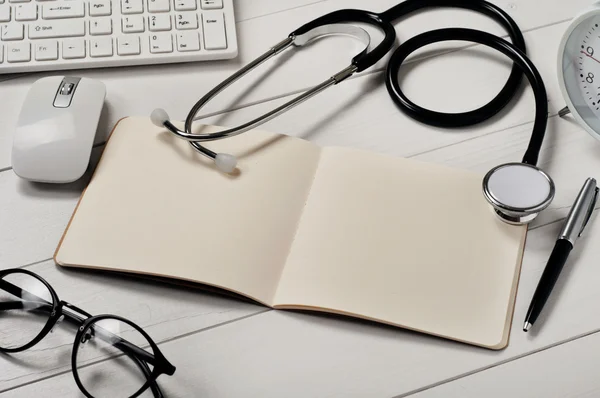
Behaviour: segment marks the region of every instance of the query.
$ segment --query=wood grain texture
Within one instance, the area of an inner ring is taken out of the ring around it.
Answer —
[[[600,248],[594,244],[594,237],[600,230],[597,223],[567,265],[568,269],[557,285],[556,291],[533,333],[526,334],[520,331],[520,323],[553,243],[548,237],[557,233],[555,224],[533,230],[528,237],[529,251],[525,255],[510,346],[503,351],[494,352],[394,328],[349,319],[285,311],[273,311],[162,344],[161,349],[179,369],[172,378],[162,378],[161,383],[168,397],[202,396],[202,397],[388,397],[407,394],[523,355],[600,328],[600,320],[587,315],[598,312],[599,302],[596,287],[600,279],[593,260],[600,254]],[[45,390],[51,397],[62,392],[66,396],[78,396],[71,375],[64,375],[29,385],[16,391],[14,396],[34,396]]]
[[[510,397],[533,398],[594,398],[600,396],[600,379],[597,372],[600,367],[600,334],[596,334],[590,336],[501,365],[483,372],[454,381],[410,396],[413,398],[464,398],[477,397],[498,398]]]
[[[0,218],[2,226],[0,230],[0,240],[2,248],[0,252],[0,268],[7,268],[20,266],[44,260],[50,259],[67,224],[82,191],[91,176],[92,171],[101,153],[101,148],[93,150],[91,166],[79,181],[69,184],[43,184],[33,183],[20,179],[10,170],[0,173]]]
[[[320,145],[334,145],[354,147],[400,156],[409,157],[427,153],[437,149],[456,145],[455,152],[467,147],[469,151],[492,153],[484,167],[494,164],[495,146],[509,146],[515,150],[503,157],[503,161],[520,161],[529,135],[527,124],[533,120],[533,97],[529,87],[504,110],[490,121],[468,128],[454,130],[435,128],[418,123],[400,112],[388,96],[382,81],[382,73],[374,73],[342,83],[266,124],[263,129],[305,138]],[[15,266],[50,258],[76,204],[80,192],[85,185],[85,180],[68,187],[33,184],[22,181],[10,171],[0,173],[0,184],[4,193],[0,198],[0,218],[5,226],[0,232],[0,241],[13,242],[0,252],[0,266]],[[435,57],[410,65],[405,88],[407,93],[424,106],[451,111],[476,107],[494,96],[503,84],[509,70],[506,60],[491,50],[485,50],[480,46]],[[526,33],[526,39],[531,48],[530,54],[545,79],[552,113],[556,113],[562,104],[555,74],[554,56],[556,44],[565,27],[564,23]],[[234,125],[250,119],[291,98],[286,97],[205,119],[201,122],[223,125]],[[504,131],[519,125],[524,134],[517,142]],[[485,141],[478,147],[477,137],[484,137],[498,131],[496,142]],[[556,132],[551,118],[546,146],[552,145]],[[545,166],[550,159],[544,151],[541,165]],[[462,168],[471,168],[467,163],[455,165]],[[40,242],[32,248],[29,239]],[[559,206],[569,206],[568,198]],[[456,146],[460,142],[471,143],[466,146]],[[438,94],[434,96],[423,94],[432,91]],[[586,134],[576,134],[583,139],[588,138]],[[424,159],[434,160],[425,154]],[[482,166],[477,171],[486,172]]]
[[[600,280],[594,260],[600,255],[600,248],[593,242],[599,230],[596,222],[567,264],[567,268],[558,283],[545,311],[532,332],[525,334],[520,329],[527,305],[543,269],[559,225],[554,223],[529,232],[509,348],[498,353],[394,328],[350,319],[285,311],[272,311],[164,343],[160,347],[179,369],[174,377],[161,379],[161,383],[169,397],[201,396],[206,397],[373,397],[404,395],[487,368],[600,329],[600,319],[588,315],[599,312],[600,302],[596,288]],[[43,391],[50,395],[78,396],[71,375],[66,374],[28,385],[14,391],[15,396],[35,396]]]
[[[237,299],[204,291],[198,288],[191,288],[125,276],[112,275],[74,270],[67,270],[56,266],[52,260],[26,267],[48,281],[57,293],[60,299],[71,303],[94,315],[108,313],[126,317],[140,326],[157,342],[168,340],[178,336],[208,328],[266,310],[264,307]],[[0,357],[0,392],[31,381],[61,373],[70,370],[70,358],[75,336],[75,328],[64,322],[36,346],[24,352]]]
[[[600,146],[569,118],[563,120],[551,116],[540,164],[555,179],[558,194],[551,208],[540,216],[529,234],[516,306],[511,343],[506,350],[496,353],[409,332],[353,320],[291,312],[269,312],[207,330],[203,330],[264,310],[237,300],[121,277],[60,270],[49,262],[29,267],[51,281],[61,297],[94,313],[113,312],[130,318],[148,330],[178,369],[174,377],[161,379],[168,396],[243,397],[400,397],[477,371],[481,373],[430,391],[433,396],[490,396],[488,386],[508,389],[501,396],[523,396],[509,386],[531,387],[523,373],[531,372],[536,356],[552,376],[548,389],[531,389],[532,396],[598,396],[591,372],[597,369],[596,356],[599,341],[587,338],[520,359],[524,355],[600,330],[600,318],[588,316],[600,310],[597,236],[600,232],[595,221],[573,254],[535,331],[527,335],[520,331],[521,322],[561,224],[554,222],[564,217],[584,179],[598,171]],[[529,87],[500,114],[482,125],[451,131],[428,127],[413,121],[396,110],[382,85],[381,63],[364,75],[349,80],[267,124],[265,129],[302,137],[322,145],[351,146],[484,172],[493,164],[520,159],[532,128],[533,100]],[[209,88],[307,20],[342,7],[385,9],[397,0],[374,0],[367,5],[361,0],[290,0],[285,2],[239,0],[236,5],[240,58],[226,62],[83,71],[79,75],[101,79],[108,85],[108,97],[97,140],[101,142],[116,120],[127,115],[146,114],[162,105],[177,119],[183,118],[192,103]],[[70,186],[42,186],[20,182],[10,170],[0,174],[0,268],[23,265],[50,258],[86,180]],[[427,59],[403,67],[403,86],[409,96],[420,104],[447,111],[465,110],[488,101],[500,88],[508,74],[509,63],[499,55],[478,46],[442,55],[452,49],[465,48],[465,42],[431,47],[413,57]],[[206,119],[207,123],[234,125],[273,107],[294,93],[320,81],[347,64],[357,45],[346,39],[321,40],[308,51],[280,58],[255,74],[235,90],[215,102],[203,114],[236,110]],[[43,349],[0,359],[1,390],[6,397],[43,396],[81,396],[68,369],[72,332],[62,325]],[[556,80],[556,50],[567,21],[590,1],[545,2],[542,13],[538,2],[527,0],[503,0],[494,2],[507,11],[526,32],[527,51],[545,79],[552,116],[564,105]],[[503,34],[502,30],[481,16],[458,10],[434,10],[409,18],[396,25],[400,41],[428,29],[461,25]],[[31,75],[1,82],[2,98],[10,98],[0,109],[0,170],[10,167],[11,130],[28,87],[40,75]],[[575,368],[585,379],[559,377],[562,370]],[[515,359],[509,363],[487,371],[491,366]],[[573,358],[582,360],[578,368]]]
[[[363,8],[366,4],[360,0],[331,0],[315,3],[311,0],[305,2],[293,1],[291,10],[282,10],[280,2],[258,2],[256,10],[244,21],[244,10],[237,26],[239,55],[235,60],[215,62],[76,71],[79,76],[99,79],[107,85],[107,101],[98,132],[96,142],[103,142],[117,120],[125,116],[148,115],[154,108],[162,107],[169,111],[173,119],[183,119],[194,102],[214,85],[285,37],[294,29],[322,14],[342,8]],[[236,84],[235,95],[231,91],[218,97],[203,110],[200,114],[211,114],[254,104],[304,89],[320,82],[348,65],[350,58],[360,51],[362,47],[356,42],[340,36],[316,41],[307,51],[290,52],[269,62],[258,71]],[[455,20],[460,20],[462,25],[486,30],[496,34],[504,34],[502,29],[483,16],[460,10],[440,10],[426,11],[397,24],[398,37],[402,40],[427,30],[455,25]],[[585,0],[578,0],[566,3],[556,2],[543,13],[530,1],[526,0],[502,1],[498,4],[512,15],[524,31],[566,20],[581,7],[589,3]],[[3,98],[11,98],[10,107],[0,110],[0,170],[10,166],[10,152],[13,130],[17,120],[19,108],[31,84],[39,78],[39,74],[32,74],[2,83]],[[373,0],[368,7],[376,10],[384,10],[398,2],[394,0]],[[447,44],[430,47],[444,50],[460,47],[465,43]],[[384,66],[384,60],[367,73]]]

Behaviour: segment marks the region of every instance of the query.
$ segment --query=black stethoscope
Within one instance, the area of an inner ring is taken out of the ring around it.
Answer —
[[[171,123],[166,112],[160,109],[153,111],[151,117],[156,126],[164,127],[177,136],[188,141],[197,151],[214,160],[216,166],[221,172],[229,173],[235,170],[237,161],[233,155],[215,153],[199,143],[235,136],[247,131],[275,117],[324,90],[373,65],[381,59],[391,50],[396,38],[396,33],[392,22],[420,9],[435,7],[451,7],[467,9],[489,16],[507,29],[513,44],[494,35],[476,30],[461,28],[448,28],[430,31],[411,38],[394,51],[387,66],[385,82],[389,95],[402,111],[420,122],[439,127],[460,127],[473,125],[493,116],[509,103],[519,87],[523,73],[527,77],[533,89],[536,107],[535,119],[532,134],[526,151],[521,162],[502,164],[489,171],[483,179],[483,194],[504,222],[515,224],[525,224],[534,219],[540,211],[548,207],[554,196],[555,188],[552,179],[536,165],[546,129],[548,108],[546,91],[540,74],[526,55],[525,43],[522,33],[512,18],[497,6],[482,0],[407,0],[379,14],[365,10],[344,9],[327,14],[308,23],[293,32],[286,38],[211,90],[194,105],[187,116],[183,131]],[[270,58],[291,47],[300,47],[319,37],[332,34],[344,34],[352,36],[366,43],[367,47],[352,59],[351,65],[318,85],[302,93],[288,102],[250,121],[236,127],[213,133],[192,133],[192,125],[202,107],[227,87]],[[459,113],[444,113],[426,109],[414,103],[402,92],[398,79],[398,72],[405,59],[417,49],[433,43],[450,40],[475,42],[495,49],[512,59],[513,65],[509,78],[497,96],[488,103],[475,110]],[[368,46],[370,38],[365,31],[348,23],[365,23],[373,26],[384,32],[384,39],[369,52]]]

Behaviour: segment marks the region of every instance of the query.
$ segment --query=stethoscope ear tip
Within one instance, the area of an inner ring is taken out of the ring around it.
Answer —
[[[158,108],[153,110],[150,116],[152,123],[158,127],[159,127],[163,128],[165,123],[166,122],[170,120],[169,116],[165,110],[161,108]]]
[[[224,173],[228,174],[233,173],[236,168],[237,164],[237,158],[233,155],[222,153],[218,153],[214,159],[214,162],[218,170]]]

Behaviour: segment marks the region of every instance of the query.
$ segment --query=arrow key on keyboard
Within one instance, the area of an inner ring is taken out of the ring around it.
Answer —
[[[94,38],[90,40],[90,53],[91,57],[107,57],[113,55],[113,46],[111,37],[97,37],[99,38]]]
[[[118,43],[117,49],[118,55],[124,56],[125,55],[140,55],[140,44],[138,36],[133,36],[127,35],[129,36],[122,36],[117,39],[117,45]]]
[[[68,39],[63,41],[62,48],[62,55],[63,59],[76,59],[85,58],[86,51],[85,50],[85,39]]]
[[[107,35],[112,34],[112,22],[111,18],[95,18],[89,21],[89,33],[92,35]]]

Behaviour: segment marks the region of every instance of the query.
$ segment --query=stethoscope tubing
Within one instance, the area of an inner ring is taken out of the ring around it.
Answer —
[[[386,70],[385,83],[390,96],[400,109],[415,119],[427,124],[444,127],[458,127],[470,125],[479,122],[483,115],[477,113],[482,109],[459,114],[450,114],[428,110],[412,102],[401,90],[398,75],[401,66],[408,56],[420,48],[437,42],[450,41],[466,41],[473,42],[491,47],[509,57],[517,68],[527,77],[532,87],[535,99],[536,111],[532,135],[529,144],[522,161],[527,164],[536,165],[545,133],[547,122],[548,107],[546,89],[539,71],[523,51],[499,37],[482,31],[463,28],[446,28],[426,32],[412,38],[407,41],[393,53]],[[486,105],[486,113],[495,114],[506,105],[504,96],[501,92],[494,100]]]
[[[431,111],[411,103],[402,104],[395,101],[409,116],[423,123],[440,127],[450,128],[470,126],[484,121],[492,117],[505,107],[515,95],[522,81],[523,73],[519,65],[513,65],[509,76],[503,87],[491,101],[479,108],[467,112],[447,113]],[[435,7],[446,7],[467,9],[487,16],[497,22],[507,31],[513,46],[524,54],[526,53],[526,47],[523,35],[515,21],[505,12],[500,8],[486,1],[460,0],[455,0],[451,3],[447,0],[407,0],[391,8],[383,13],[383,18],[396,21],[418,10]],[[399,47],[396,51],[401,53],[406,50],[407,46],[419,45],[419,41],[412,41],[410,39]],[[441,41],[441,39],[430,43]]]
[[[401,110],[411,117],[423,123],[440,127],[459,127],[472,125],[488,119],[502,110],[516,94],[524,73],[532,84],[536,98],[536,115],[533,132],[522,162],[536,165],[545,130],[547,114],[547,102],[540,99],[546,98],[545,87],[535,67],[527,57],[523,35],[514,20],[500,8],[484,0],[407,0],[381,13],[351,9],[334,11],[307,23],[294,31],[285,39],[223,81],[196,102],[187,116],[184,129],[180,130],[168,121],[168,117],[164,111],[159,112],[158,125],[163,124],[178,137],[187,140],[196,150],[214,159],[217,154],[199,143],[235,136],[256,127],[353,75],[368,68],[384,57],[391,49],[397,37],[393,23],[413,12],[425,8],[444,7],[468,9],[489,16],[507,30],[512,43],[485,32],[461,28],[450,28],[431,31],[417,36],[401,44],[392,55],[386,71],[386,84],[391,98]],[[201,109],[218,94],[267,60],[293,46],[304,45],[295,42],[298,37],[307,36],[325,26],[353,22],[367,23],[383,31],[385,35],[384,39],[372,49],[365,49],[353,58],[349,67],[271,111],[238,126],[213,133],[193,133],[192,125]],[[406,57],[417,49],[429,44],[449,40],[462,40],[488,45],[513,59],[512,70],[503,88],[490,102],[477,109],[460,113],[447,113],[429,110],[414,103],[402,92],[398,79],[398,71]]]

